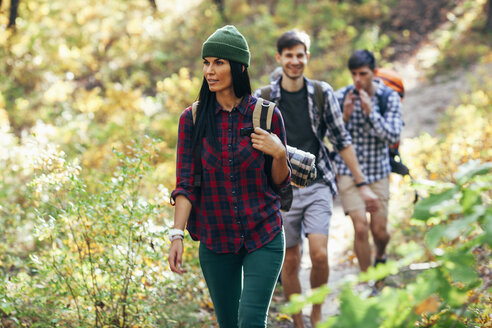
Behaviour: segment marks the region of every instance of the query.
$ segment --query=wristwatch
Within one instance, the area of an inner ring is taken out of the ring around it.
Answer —
[[[177,229],[173,228],[168,231],[168,235],[171,242],[174,240],[179,239],[184,239],[184,231],[180,229]]]
[[[367,185],[369,184],[365,181],[355,184],[356,187],[359,188],[363,186]]]

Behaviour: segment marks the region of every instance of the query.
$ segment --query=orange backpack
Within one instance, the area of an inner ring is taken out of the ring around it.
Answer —
[[[405,90],[402,79],[396,71],[390,69],[384,68],[377,68],[374,73],[375,77],[377,77],[381,79],[385,84],[387,86],[391,88],[397,92],[400,96],[403,101]]]

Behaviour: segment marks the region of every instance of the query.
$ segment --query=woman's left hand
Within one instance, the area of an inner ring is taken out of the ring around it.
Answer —
[[[252,143],[252,147],[264,153],[272,156],[273,158],[278,159],[286,158],[286,148],[282,142],[276,134],[268,132],[258,127],[257,126],[251,136]]]

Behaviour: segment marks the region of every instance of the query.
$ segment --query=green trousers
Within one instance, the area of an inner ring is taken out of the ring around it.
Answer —
[[[285,248],[284,234],[282,230],[272,241],[249,254],[243,247],[238,254],[220,254],[210,251],[201,243],[199,247],[199,255],[200,263],[213,303],[220,328],[261,328],[266,327],[268,311],[275,286],[284,260]]]

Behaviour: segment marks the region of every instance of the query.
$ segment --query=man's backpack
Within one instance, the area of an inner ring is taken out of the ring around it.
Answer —
[[[382,94],[377,96],[379,105],[380,113],[383,117],[386,112],[388,100],[394,89],[400,96],[401,100],[403,99],[405,89],[401,78],[398,73],[392,70],[384,68],[380,68],[375,70],[374,76],[382,80],[383,82],[388,88],[385,88]],[[397,142],[389,146],[389,153],[391,169],[392,172],[402,175],[402,176],[409,175],[409,170],[407,166],[402,163],[399,151],[399,140]],[[353,85],[346,88],[340,106],[343,112],[343,104],[349,91],[354,89]]]
[[[396,71],[390,69],[384,68],[379,68],[375,70],[375,76],[381,79],[385,85],[396,91],[399,95],[401,100],[403,101],[405,90],[402,78],[399,75]],[[389,146],[390,162],[391,167],[393,172],[402,175],[409,175],[409,170],[407,166],[402,163],[401,158],[399,151],[399,140],[397,142]]]
[[[374,73],[374,76],[377,77],[383,81],[385,85],[391,88],[397,92],[400,96],[401,100],[403,100],[404,96],[405,90],[402,78],[399,75],[396,71],[390,69],[384,68],[377,68]]]
[[[315,156],[311,154],[287,145],[287,151],[288,159],[291,165],[291,184],[283,188],[277,188],[271,179],[271,168],[273,160],[271,156],[265,155],[265,171],[270,185],[280,197],[281,205],[281,210],[286,211],[290,209],[293,200],[292,185],[303,187],[316,178]],[[267,131],[271,131],[271,124],[275,103],[267,101],[261,98],[257,98],[257,102],[253,111],[253,129],[245,129],[241,131],[241,135],[250,135],[253,131],[255,127],[259,127]],[[201,161],[199,152],[194,152],[193,156],[195,171],[195,187],[199,186],[201,179]],[[195,122],[198,102],[194,102],[192,108],[193,122]]]

